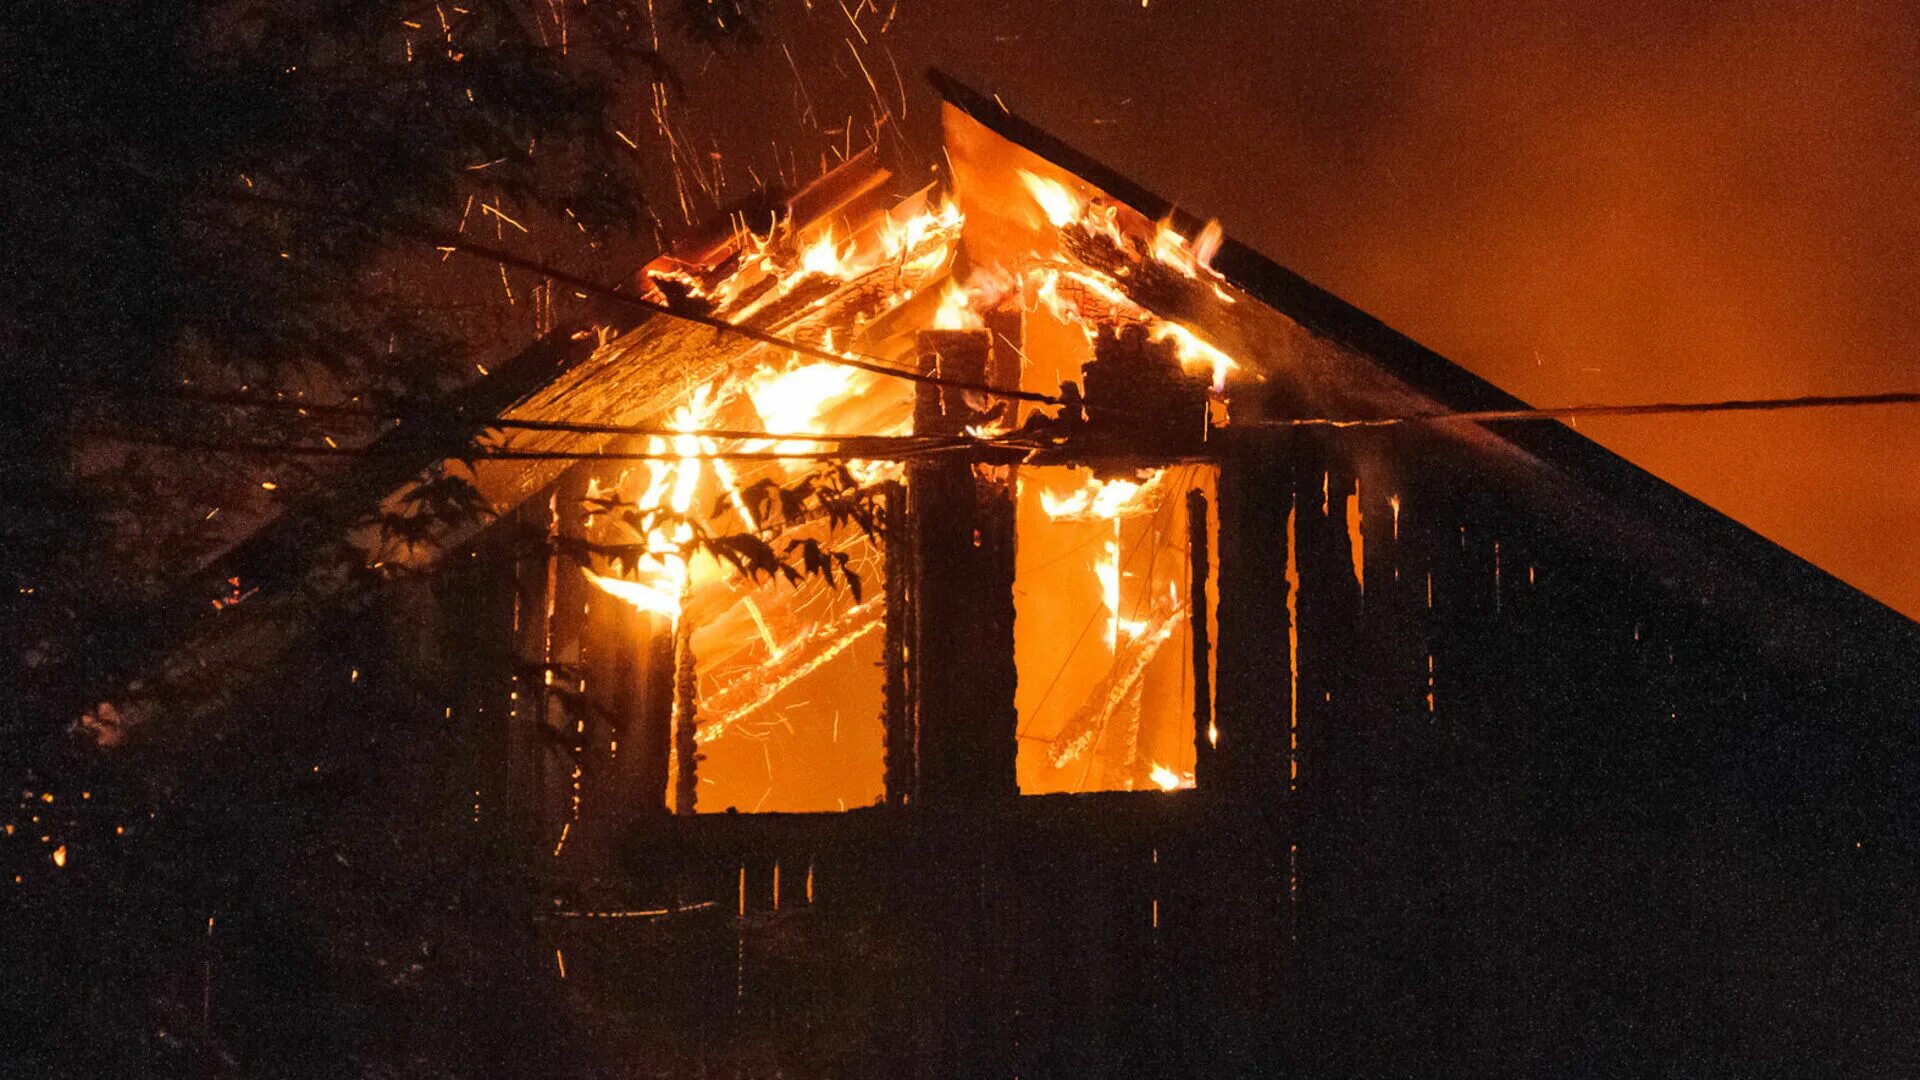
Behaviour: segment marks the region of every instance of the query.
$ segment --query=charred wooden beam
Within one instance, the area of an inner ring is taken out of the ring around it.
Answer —
[[[1078,453],[1096,459],[1118,459],[1119,468],[1095,464],[1096,475],[1129,475],[1142,459],[1183,457],[1200,451],[1206,438],[1209,379],[1184,372],[1172,341],[1152,341],[1145,327],[1137,323],[1102,326],[1095,340],[1095,357],[1083,367],[1089,421]]]
[[[1012,583],[1014,574],[1015,506],[1010,470],[980,466],[957,454],[909,464],[909,529],[915,573],[913,656],[918,798],[932,806],[1015,796],[1015,734]],[[919,336],[922,372],[978,384],[987,378],[991,339],[986,331],[926,331]],[[987,418],[958,388],[922,384],[915,402],[916,434],[955,434]]]
[[[656,615],[645,619],[645,648],[642,660],[644,670],[642,703],[635,733],[638,797],[641,814],[657,815],[666,813],[673,739],[673,721],[675,696],[675,656],[677,637],[670,620]]]
[[[886,801],[891,806],[905,806],[914,790],[916,769],[910,645],[913,622],[913,583],[915,576],[907,517],[906,489],[899,482],[890,482],[883,488],[886,628],[883,649],[883,727]]]
[[[1214,717],[1219,739],[1210,756],[1220,791],[1270,808],[1288,793],[1291,763],[1289,738],[1295,703],[1293,624],[1289,608],[1294,475],[1285,445],[1259,448],[1237,447],[1223,457],[1219,477],[1217,703]]]
[[[697,665],[692,646],[693,624],[684,614],[675,622],[674,643],[673,748],[675,764],[674,809],[675,815],[690,815],[696,812],[699,753],[697,747],[698,716]]]
[[[515,840],[532,847],[538,843],[538,766],[543,749],[539,731],[545,693],[543,675],[547,645],[547,606],[554,555],[538,543],[529,543],[513,551],[514,596],[511,623],[513,670],[508,706],[508,779],[504,810],[514,824]],[[546,532],[547,507],[534,499],[516,509],[512,519],[526,537]]]
[[[1163,645],[1171,638],[1183,612],[1178,608],[1155,608],[1143,632],[1123,639],[1106,675],[1094,687],[1080,707],[1064,723],[1048,749],[1049,763],[1058,768],[1091,752],[1095,745],[1105,740],[1109,751],[1123,754],[1111,775],[1119,776],[1137,750],[1139,710],[1142,682]],[[1116,717],[1134,730],[1108,737],[1108,732]]]
[[[1023,367],[1025,360],[1024,313],[1017,309],[996,309],[983,313],[983,319],[989,338],[989,355],[985,384],[995,387],[1017,388],[1021,386]],[[1019,419],[1016,412],[1020,403],[1010,398],[1005,400],[1007,412],[1004,420],[1009,427],[1017,427]]]
[[[725,730],[768,707],[784,690],[810,675],[883,625],[884,611],[870,601],[854,606],[830,622],[813,626],[782,647],[780,653],[757,666],[748,674],[725,685],[701,702],[702,721],[699,741],[710,742],[724,734]]]
[[[1213,778],[1213,743],[1214,709],[1212,685],[1212,647],[1209,616],[1209,594],[1211,570],[1210,542],[1211,538],[1210,507],[1204,491],[1194,488],[1187,497],[1190,563],[1189,596],[1190,636],[1192,645],[1193,703],[1195,763],[1195,787],[1204,790]]]
[[[638,736],[644,696],[641,644],[647,629],[647,616],[630,604],[596,588],[582,587],[580,592],[585,611],[580,635],[578,671],[582,686],[577,744],[581,747],[576,760],[582,772],[576,793],[581,803],[567,848],[587,877],[603,875],[608,869],[615,845],[645,808],[639,794],[641,757]],[[591,542],[616,542],[624,528],[613,515],[598,513],[583,501],[579,536]],[[583,462],[576,468],[588,478],[582,498],[618,490],[624,469],[613,463]]]

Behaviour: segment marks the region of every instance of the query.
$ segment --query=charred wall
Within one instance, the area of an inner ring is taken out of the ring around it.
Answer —
[[[1913,882],[1914,658],[1904,641],[1863,637],[1843,662],[1784,651],[1775,638],[1718,604],[1711,585],[1663,576],[1454,441],[1415,428],[1292,431],[1230,462],[1222,480],[1220,680],[1223,776],[1236,787],[1281,792],[1300,828],[1296,865],[1302,963],[1291,975],[1300,1053],[1340,1069],[1438,1058],[1462,1066],[1580,1069],[1601,1060],[1641,1069],[1676,1062],[1743,1073],[1764,1063],[1835,1055],[1857,1066],[1886,1066],[1884,1033],[1916,944],[1899,896]]]

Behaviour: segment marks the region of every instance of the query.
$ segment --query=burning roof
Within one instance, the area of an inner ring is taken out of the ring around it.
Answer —
[[[1049,490],[1049,516],[1118,522],[1154,490],[1152,470],[1206,450],[1203,442],[1300,422],[1367,420],[1525,405],[1032,126],[992,100],[936,72],[932,81],[944,99],[950,188],[892,197],[889,174],[863,154],[778,206],[744,209],[639,270],[635,291],[673,313],[647,316],[609,302],[602,326],[559,333],[478,391],[463,421],[389,440],[360,481],[329,492],[208,570],[211,580],[288,578],[289,539],[308,544],[345,525],[369,495],[395,500],[401,479],[444,457],[448,444],[504,419],[472,472],[478,489],[495,508],[513,507],[548,487],[576,455],[625,455],[636,467],[621,489],[637,505],[686,513],[719,495],[750,531],[763,525],[742,493],[759,480],[791,481],[821,456],[842,459],[855,484],[872,485],[894,476],[912,427],[916,332],[982,328],[995,310],[1044,312],[1067,332],[1054,349],[1020,352],[1013,401],[968,429],[968,437],[1029,461],[1062,460],[1054,443],[1030,436],[1035,401],[1078,410],[1081,385],[1117,415],[1132,415],[1141,372],[1157,372],[1156,400],[1184,401],[1166,446],[1075,490]],[[1736,609],[1785,652],[1812,656],[1836,645],[1823,623],[1833,619],[1915,649],[1914,625],[1561,424],[1437,425],[1484,464],[1490,481],[1516,485],[1647,564],[1650,572]],[[799,678],[879,625],[872,607],[849,601],[782,642],[767,630],[767,612],[677,551],[685,537],[664,519],[638,531],[643,552],[631,566],[587,568],[595,585],[645,610],[673,618],[693,603],[705,626],[726,626],[729,640],[758,643],[735,666],[769,668],[768,686]],[[1108,651],[1117,661],[1125,643],[1164,640],[1180,599],[1140,601],[1122,615],[1118,561],[1097,566]],[[1120,327],[1145,365],[1102,383],[1091,359],[1096,337]],[[740,681],[713,697],[703,738],[713,738],[765,695]],[[1066,717],[1048,753],[1071,759],[1075,717]],[[822,603],[806,593],[792,600],[795,611]],[[213,638],[232,638],[227,611]]]

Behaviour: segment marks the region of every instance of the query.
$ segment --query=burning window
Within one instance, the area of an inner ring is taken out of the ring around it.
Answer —
[[[956,203],[928,189],[887,208],[871,165],[827,177],[763,237],[739,221],[725,238],[655,261],[641,275],[657,299],[763,336],[703,370],[694,364],[660,431],[634,440],[637,462],[601,509],[614,533],[586,559],[585,581],[649,616],[655,653],[672,641],[671,804],[676,810],[819,811],[936,797],[1189,787],[1195,766],[1195,633],[1193,573],[1188,496],[1212,497],[1204,445],[1236,361],[1166,311],[1204,311],[1237,302],[1208,264],[1219,232],[1152,222],[1038,160],[984,162],[961,147],[954,152]],[[880,505],[865,518],[843,512],[847,501]],[[780,560],[805,562],[807,576],[772,568]]]
[[[1139,480],[1099,480],[1086,468],[1054,467],[1031,469],[1022,479],[1019,559],[1016,584],[1020,791],[1032,793],[1191,787],[1195,758],[1187,491],[1212,489],[1210,468],[1186,464],[1150,470]]]
[[[597,587],[660,619],[684,646],[695,685],[676,697],[675,710],[693,715],[698,804],[705,809],[806,811],[868,805],[880,797],[878,635],[884,621],[883,566],[878,539],[853,522],[831,520],[834,503],[864,498],[898,469],[885,462],[822,463],[810,457],[772,458],[788,445],[771,439],[734,439],[729,457],[712,431],[850,435],[901,427],[910,403],[902,388],[877,375],[824,363],[792,362],[701,386],[671,418],[671,428],[691,434],[649,437],[644,452],[655,455],[633,480],[631,501],[617,500],[626,544],[604,546],[622,564],[603,573],[589,566],[581,571]],[[790,564],[817,553],[829,572],[796,578],[765,570],[741,544],[761,545]],[[685,755],[681,746],[674,754],[676,777]]]

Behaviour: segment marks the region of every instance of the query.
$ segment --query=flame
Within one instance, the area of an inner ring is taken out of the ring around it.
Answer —
[[[1022,183],[1035,200],[1049,223],[1056,228],[1064,227],[1079,220],[1085,209],[1085,202],[1069,188],[1059,182],[1019,168],[1017,174]]]
[[[1117,317],[1146,318],[1147,312],[1136,304],[1110,279],[1101,274],[1069,269],[1064,271],[1053,267],[1040,267],[1028,271],[1025,281],[1033,296],[1035,305],[1043,307],[1058,321],[1071,325],[1078,324],[1091,335],[1088,323]],[[1080,299],[1062,289],[1063,284],[1072,286],[1092,295],[1094,299],[1108,307],[1108,311],[1083,311]]]
[[[1093,569],[1101,588],[1103,606],[1107,613],[1104,638],[1110,652],[1117,650],[1121,638],[1134,639],[1148,629],[1151,620],[1122,618],[1120,547],[1119,543],[1120,523],[1117,519],[1113,521],[1113,534],[1103,545],[1101,554],[1095,561]]]
[[[1227,354],[1203,340],[1183,325],[1169,321],[1158,321],[1149,332],[1150,340],[1157,342],[1171,339],[1182,364],[1187,367],[1205,366],[1210,369],[1213,387],[1216,392],[1223,392],[1228,374],[1238,369],[1239,365]]]
[[[1151,510],[1166,470],[1154,470],[1144,483],[1120,479],[1102,480],[1090,475],[1080,487],[1063,495],[1042,489],[1039,495],[1043,510],[1051,520],[1112,520],[1145,512]]]
[[[1122,578],[1120,547],[1122,519],[1153,511],[1158,505],[1167,470],[1153,470],[1144,482],[1121,479],[1103,480],[1089,474],[1079,487],[1063,494],[1043,489],[1039,492],[1042,511],[1053,521],[1111,521],[1111,532],[1091,566],[1100,586],[1103,608],[1107,614],[1104,638],[1110,652],[1116,650],[1122,637],[1136,638],[1148,628],[1150,620],[1122,619]]]
[[[1217,220],[1209,220],[1191,242],[1173,226],[1171,221],[1164,219],[1156,223],[1151,252],[1155,259],[1189,278],[1198,278],[1203,271],[1211,273],[1211,261],[1223,242],[1224,233]]]
[[[815,275],[838,278],[855,276],[836,244],[833,230],[829,226],[819,238],[802,252],[798,267],[800,277]]]
[[[943,286],[939,306],[931,323],[934,330],[962,330],[983,328],[985,324],[983,318],[971,308],[972,296],[951,279]]]
[[[666,506],[676,515],[686,515],[692,507],[703,471],[700,455],[711,447],[710,441],[690,433],[709,426],[720,402],[715,383],[697,387],[689,401],[674,412],[667,425],[678,433],[670,439],[655,435],[647,440],[649,453],[675,453],[680,460],[662,462],[650,472],[648,488],[637,503],[642,512]],[[677,621],[691,577],[691,566],[683,547],[693,538],[692,527],[684,521],[653,527],[644,538],[648,550],[644,560],[651,572],[648,580],[633,581],[600,575],[583,566],[582,572],[593,585],[644,612],[655,613]],[[736,503],[744,518],[747,512],[734,491]]]
[[[643,612],[658,614],[671,619],[677,617],[679,610],[680,593],[677,587],[602,576],[584,567],[582,572],[592,584],[609,594],[626,602]]]
[[[1028,275],[1028,282],[1032,285],[1035,302],[1061,323],[1072,323],[1077,313],[1076,307],[1059,292],[1059,274],[1057,270],[1047,268],[1034,271]]]
[[[1101,556],[1094,562],[1094,573],[1101,587],[1102,603],[1108,615],[1105,633],[1105,642],[1110,653],[1117,648],[1121,625],[1119,616],[1120,598],[1120,577],[1118,533],[1119,522],[1115,521],[1115,536],[1104,542]]]
[[[890,260],[909,256],[923,245],[929,238],[957,233],[964,220],[958,205],[944,196],[938,206],[897,221],[890,216],[883,220],[880,232],[882,250]],[[944,249],[937,253],[944,256]]]
[[[1164,791],[1170,791],[1194,787],[1194,781],[1191,773],[1182,773],[1156,762],[1152,766],[1150,774],[1151,781]]]
[[[749,377],[744,390],[761,418],[763,429],[775,433],[816,433],[846,434],[850,423],[862,434],[903,434],[910,423],[910,412],[877,424],[867,416],[843,414],[843,409],[880,388],[882,376],[832,363],[801,363],[779,372],[763,370]],[[859,485],[871,485],[899,473],[901,467],[897,461],[844,461],[844,465]],[[767,441],[745,443],[745,450],[801,450],[805,443]]]
[[[760,371],[749,379],[746,392],[767,431],[777,433],[811,433],[824,431],[828,414],[866,389],[874,377],[857,369],[821,361],[797,365],[780,372]]]
[[[1209,219],[1195,238],[1192,247],[1195,260],[1200,268],[1211,270],[1213,257],[1219,252],[1224,240],[1224,230],[1216,219]]]

